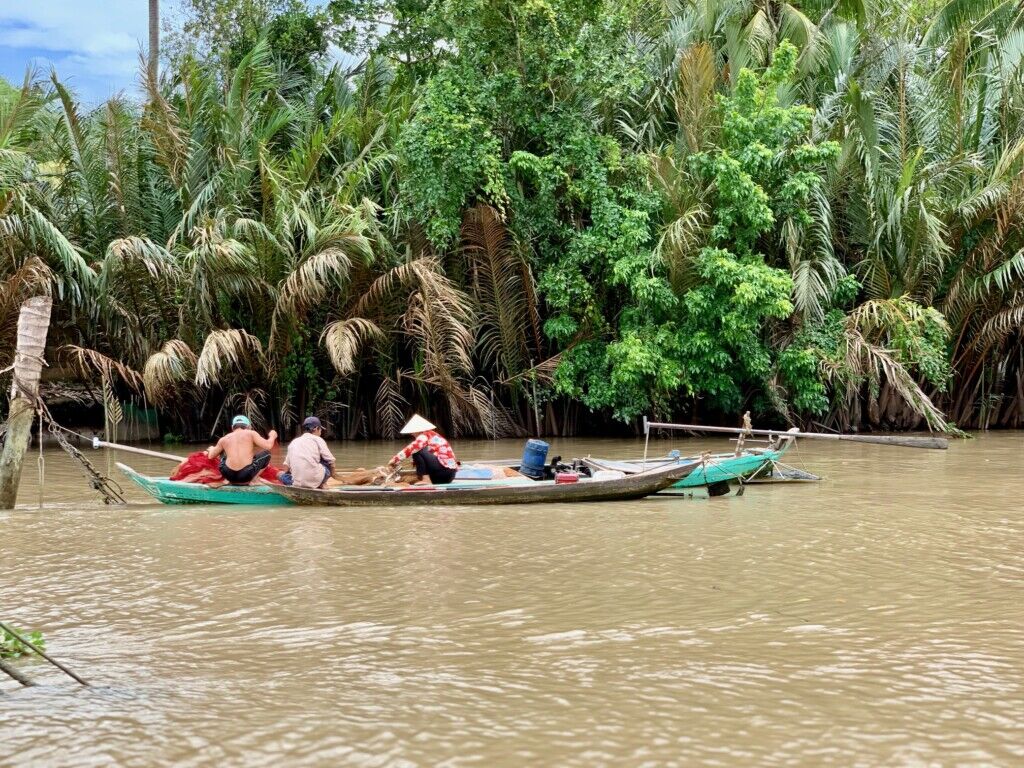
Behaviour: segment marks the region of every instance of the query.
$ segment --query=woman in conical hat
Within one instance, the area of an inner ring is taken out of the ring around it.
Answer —
[[[458,467],[458,463],[448,441],[435,431],[437,427],[416,413],[401,430],[401,434],[415,435],[415,439],[394,456],[388,464],[393,468],[403,460],[412,457],[417,477],[417,484],[450,484],[455,477]]]

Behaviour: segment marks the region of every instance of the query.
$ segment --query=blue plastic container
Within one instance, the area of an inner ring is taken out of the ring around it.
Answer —
[[[523,474],[534,479],[543,479],[545,472],[545,467],[549,445],[545,441],[534,439],[530,439],[526,443],[519,471]]]

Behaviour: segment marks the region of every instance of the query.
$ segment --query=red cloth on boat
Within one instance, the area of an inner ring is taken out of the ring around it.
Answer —
[[[219,460],[209,458],[204,450],[191,454],[181,463],[170,477],[170,480],[204,484],[224,483],[224,479],[219,470]],[[282,471],[271,464],[258,475],[263,480],[276,484],[281,484],[279,477]]]

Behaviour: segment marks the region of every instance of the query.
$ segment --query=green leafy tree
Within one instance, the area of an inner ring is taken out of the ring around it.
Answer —
[[[311,9],[304,0],[182,0],[177,17],[168,31],[167,46],[171,59],[180,65],[189,58],[216,61],[226,73],[234,70],[261,39],[265,39],[270,51],[286,65],[308,77],[316,66],[322,62],[328,46],[330,31],[326,11]]]

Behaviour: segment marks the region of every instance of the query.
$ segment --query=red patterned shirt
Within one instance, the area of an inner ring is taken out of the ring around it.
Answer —
[[[449,443],[444,437],[431,430],[418,435],[416,439],[396,454],[390,462],[396,464],[421,450],[425,447],[436,456],[442,465],[452,469],[458,469],[458,463]]]

